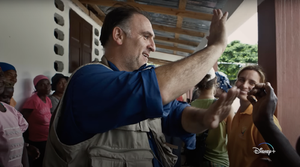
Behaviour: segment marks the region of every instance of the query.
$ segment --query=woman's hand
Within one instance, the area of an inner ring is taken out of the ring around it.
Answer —
[[[27,147],[27,149],[28,155],[34,159],[38,159],[40,155],[40,153],[39,149],[32,145],[28,144]]]

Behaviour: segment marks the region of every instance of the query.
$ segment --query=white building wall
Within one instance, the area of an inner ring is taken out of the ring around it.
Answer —
[[[50,79],[56,72],[54,68],[54,62],[59,61],[63,62],[64,66],[63,74],[69,76],[68,69],[69,41],[69,10],[72,9],[93,26],[93,29],[97,28],[101,33],[101,27],[85,14],[71,2],[68,0],[62,0],[64,4],[64,10],[63,12],[57,9],[54,4],[54,0],[0,0],[0,61],[10,63],[16,67],[18,75],[18,81],[15,86],[14,98],[17,102],[16,108],[20,109],[26,98],[30,97],[34,91],[33,78],[37,75],[43,74]],[[93,40],[92,61],[95,58],[101,59],[103,51],[101,46],[96,46]],[[62,41],[57,40],[54,36],[54,31],[55,27],[64,32],[64,40]],[[64,52],[63,56],[56,55],[54,51],[54,47],[55,43],[64,46]],[[65,21],[64,26],[57,25],[54,20],[54,13],[61,15]],[[96,56],[94,50],[96,47],[99,51],[100,56]],[[93,32],[93,39],[96,37]]]

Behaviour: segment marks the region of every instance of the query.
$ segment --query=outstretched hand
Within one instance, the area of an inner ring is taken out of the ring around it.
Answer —
[[[226,29],[225,25],[227,20],[228,14],[228,12],[223,13],[220,9],[214,9],[213,11],[213,15],[210,27],[209,36],[207,37],[208,41],[207,44],[208,46],[213,45],[217,45],[222,46],[223,49],[222,50],[224,51],[227,45],[227,38]]]
[[[32,145],[29,145],[27,148],[28,155],[32,158],[35,159],[39,158],[40,154],[40,153],[39,149]]]
[[[205,114],[203,118],[203,122],[204,126],[210,129],[212,128],[216,128],[218,127],[220,122],[226,118],[229,114],[231,110],[232,104],[235,99],[239,94],[240,90],[236,87],[234,86],[227,92],[229,93],[222,93],[218,100],[209,107]]]
[[[270,83],[268,82],[266,83],[260,83],[256,84],[254,88],[248,93],[248,100],[252,103],[253,107],[253,111],[252,115],[253,117],[253,121],[255,125],[258,123],[264,123],[262,122],[273,120],[273,116],[276,109],[277,101],[277,97]]]

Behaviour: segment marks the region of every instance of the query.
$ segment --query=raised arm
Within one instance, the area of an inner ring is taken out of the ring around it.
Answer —
[[[182,117],[182,125],[184,129],[188,132],[193,133],[200,133],[206,130],[207,129],[217,128],[218,127],[220,122],[226,118],[229,114],[231,110],[231,105],[234,100],[238,95],[239,91],[235,86],[228,91],[228,93],[223,93],[218,100],[214,103],[206,110],[207,109],[202,109],[191,107],[187,107],[183,110]]]
[[[173,63],[170,63],[164,66],[161,66],[155,69],[162,99],[164,105],[178,97],[187,91],[198,83],[202,79],[212,66],[216,63],[218,59],[226,48],[227,41],[225,25],[228,15],[227,11],[223,16],[222,10],[218,10],[214,10],[214,14],[212,20],[210,28],[210,34],[208,38],[208,46],[204,49],[199,51],[188,57]]]
[[[234,110],[232,106],[231,105],[231,109],[226,121],[226,127],[227,135],[229,135],[231,131],[232,122],[234,115]]]
[[[275,166],[279,166],[300,167],[300,157],[291,145],[288,140],[275,124],[273,120],[273,115],[275,111],[277,103],[277,98],[272,87],[271,87],[270,83],[260,83],[255,85],[255,88],[249,93],[248,100],[252,103],[253,107],[253,121],[255,125],[263,137],[265,141],[271,144],[274,148],[276,152],[269,155],[272,161],[273,161]],[[255,96],[257,100],[252,97]]]

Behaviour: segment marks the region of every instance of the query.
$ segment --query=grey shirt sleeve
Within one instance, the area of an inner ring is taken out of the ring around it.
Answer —
[[[50,109],[51,113],[52,115],[53,113],[57,107],[59,102],[59,98],[58,100],[55,96],[50,95],[52,96],[49,96],[50,99],[52,104],[52,108]]]

